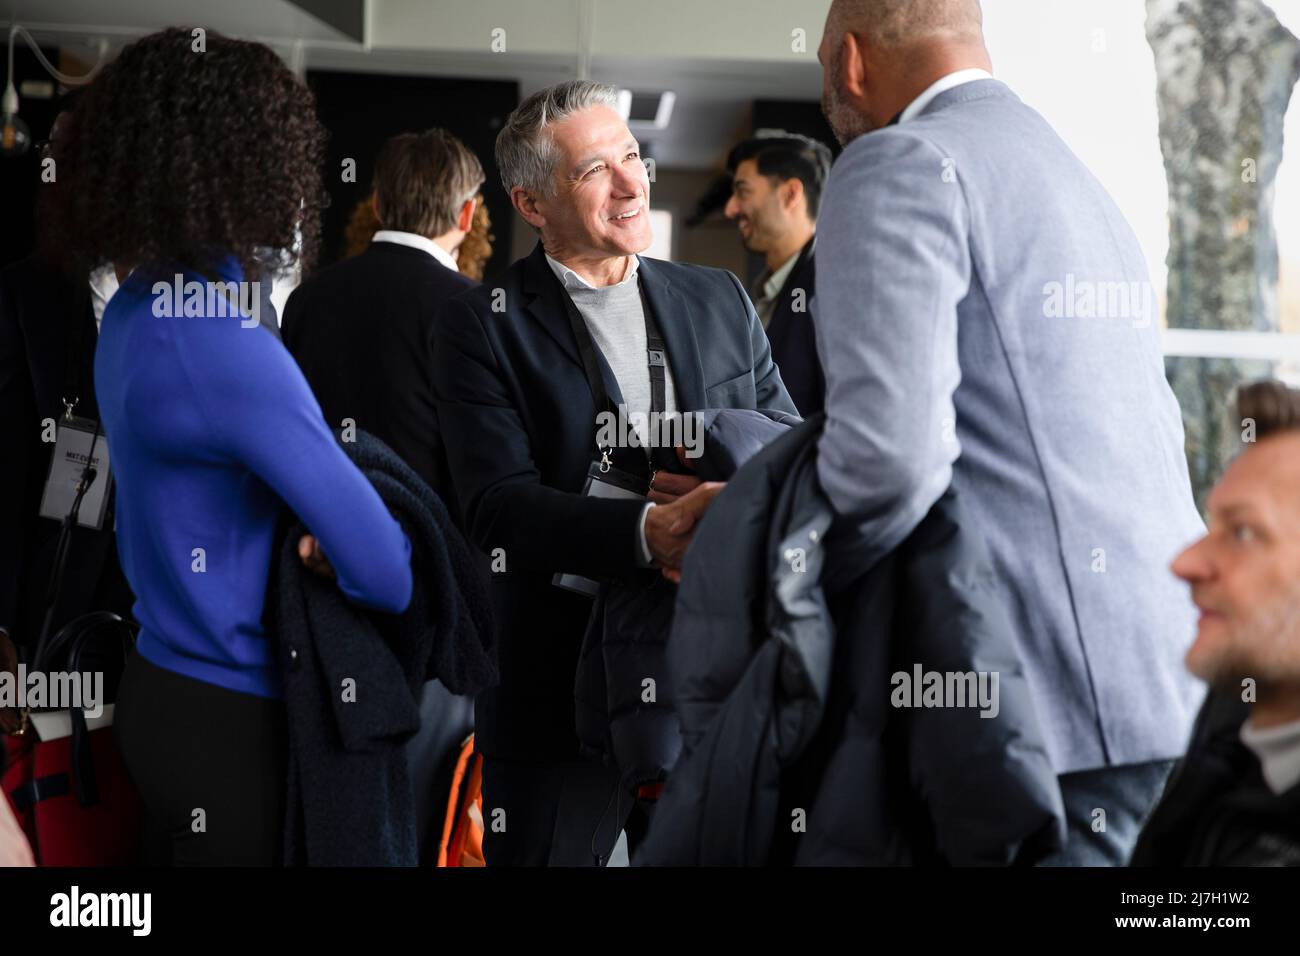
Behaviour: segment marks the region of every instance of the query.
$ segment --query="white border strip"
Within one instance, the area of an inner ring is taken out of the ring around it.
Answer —
[[[1178,329],[1164,329],[1162,333],[1162,345],[1165,356],[1211,358],[1248,359],[1278,361],[1300,361],[1300,335],[1268,332]]]

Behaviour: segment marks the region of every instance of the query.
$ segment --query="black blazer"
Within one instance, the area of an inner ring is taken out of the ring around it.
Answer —
[[[637,566],[637,529],[643,501],[584,498],[581,493],[594,452],[596,409],[562,300],[563,290],[538,244],[531,255],[511,265],[494,288],[481,287],[452,299],[435,330],[434,389],[451,473],[471,541],[490,556],[495,548],[506,569],[491,576],[495,617],[499,631],[501,686],[479,695],[476,708],[476,743],[488,755],[520,759],[570,755],[579,749],[574,728],[574,684],[577,659],[591,600],[551,585],[557,570],[603,579],[632,572]],[[794,412],[756,313],[738,280],[727,271],[642,258],[638,276],[665,341],[679,409],[755,408]],[[606,365],[605,386],[611,397],[620,394]]]
[[[810,306],[815,290],[814,236],[801,250],[800,255],[779,294],[767,330],[773,356],[791,396],[801,415],[806,418],[824,409],[825,379],[817,353],[813,321]],[[802,311],[795,311],[797,290],[801,290]]]
[[[0,271],[0,448],[4,448],[0,479],[0,624],[10,631],[15,641],[32,650],[41,625],[59,524],[38,514],[54,444],[42,442],[42,420],[63,415],[62,397],[78,399],[73,414],[91,419],[99,416],[92,377],[97,333],[86,274],[73,276],[34,255],[10,264]],[[134,599],[120,570],[112,532],[76,528],[64,577],[65,587],[53,624],[55,628],[73,617],[91,610],[109,610],[128,616]]]
[[[287,300],[281,332],[284,343],[304,373],[331,427],[337,429],[346,417],[387,444],[454,508],[450,502],[430,379],[431,335],[436,317],[450,297],[474,287],[476,282],[446,267],[422,250],[387,242],[374,242],[362,254],[327,267],[300,285]]]

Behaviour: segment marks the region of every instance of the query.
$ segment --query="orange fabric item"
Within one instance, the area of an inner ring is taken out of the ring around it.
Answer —
[[[485,865],[482,847],[483,831],[482,800],[482,756],[474,752],[474,735],[470,734],[463,743],[454,772],[447,805],[447,809],[437,862],[437,867],[481,867]]]

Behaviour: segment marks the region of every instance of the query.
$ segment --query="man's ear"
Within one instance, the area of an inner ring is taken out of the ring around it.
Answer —
[[[841,87],[855,106],[865,101],[870,79],[869,72],[871,57],[864,39],[850,31],[845,30],[842,41],[843,47],[841,61],[842,66]]]
[[[379,211],[377,192],[372,192],[370,199],[371,208],[375,218],[382,226],[383,221]]]
[[[804,187],[802,181],[796,177],[781,182],[778,188],[780,203],[784,211],[789,214],[794,214],[799,207],[804,197]]]
[[[520,186],[512,187],[510,197],[514,208],[525,221],[536,229],[541,229],[546,223],[545,217],[540,210],[535,196],[528,190]]]
[[[477,203],[475,198],[471,197],[462,205],[456,225],[456,229],[461,232],[467,233],[471,230]]]

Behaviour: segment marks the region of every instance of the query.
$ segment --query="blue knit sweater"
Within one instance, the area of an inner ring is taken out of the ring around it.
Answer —
[[[137,650],[156,665],[208,683],[264,697],[280,697],[280,682],[262,620],[277,523],[287,505],[317,538],[336,571],[340,589],[351,601],[392,614],[405,610],[411,596],[410,543],[371,485],[338,446],[305,379],[275,336],[237,316],[218,317],[224,309],[204,308],[202,316],[174,316],[174,269],[151,272],[138,269],[125,280],[104,313],[95,359],[95,385],[116,484],[117,541],[122,566],[137,598],[133,611],[141,626]],[[218,279],[241,282],[240,266],[230,259],[217,268]],[[182,282],[206,282],[201,276],[186,271]]]

